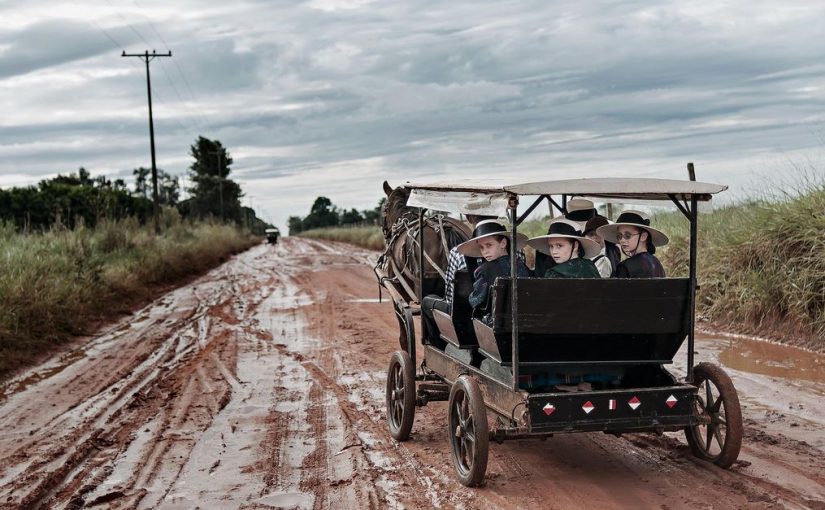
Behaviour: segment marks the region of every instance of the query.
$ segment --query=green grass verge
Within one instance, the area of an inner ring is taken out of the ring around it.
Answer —
[[[759,200],[720,209],[699,217],[698,266],[700,288],[697,295],[697,310],[716,324],[744,327],[747,332],[769,335],[795,336],[807,338],[811,347],[825,348],[825,185],[821,185],[798,197],[779,200]],[[680,213],[656,215],[651,222],[670,236],[672,242],[661,251],[660,258],[671,276],[687,275],[689,255],[688,245],[689,223]]]
[[[379,250],[384,250],[384,239],[380,227],[376,226],[362,226],[358,227],[342,227],[311,229],[300,233],[298,236],[303,237],[342,242],[344,242],[368,249]]]
[[[82,227],[72,230],[58,229],[36,234],[18,234],[10,224],[0,225],[0,378],[75,335],[88,332],[89,325],[128,311],[135,305],[151,297],[159,285],[170,284],[218,265],[232,255],[261,241],[230,226],[206,223],[188,223],[167,216],[161,236],[156,236],[151,228],[139,226],[136,221],[126,220],[115,223],[103,223],[93,230]]]
[[[746,203],[721,208],[699,217],[698,264],[700,288],[697,297],[697,312],[712,321],[715,325],[754,334],[790,338],[816,349],[825,348],[825,184],[812,185],[799,196],[750,201]],[[687,276],[689,252],[688,242],[689,224],[680,212],[656,214],[651,223],[669,235],[671,243],[657,252],[669,276]],[[300,235],[346,242],[373,249],[383,249],[383,239],[379,227],[363,227],[351,229],[334,228],[309,231]],[[530,237],[546,233],[548,219],[527,220],[519,230]]]

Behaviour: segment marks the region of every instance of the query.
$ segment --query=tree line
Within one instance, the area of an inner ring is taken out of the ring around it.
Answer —
[[[329,198],[320,196],[315,199],[308,215],[304,217],[296,216],[290,216],[288,220],[289,234],[293,235],[308,230],[318,228],[342,226],[351,226],[367,224],[374,225],[379,223],[381,208],[386,199],[382,198],[374,209],[368,209],[359,211],[354,208],[348,210],[335,206]]]
[[[134,186],[130,190],[123,179],[112,180],[102,175],[94,177],[82,166],[77,172],[46,179],[33,186],[0,189],[0,220],[13,223],[18,229],[27,231],[48,229],[57,225],[73,228],[80,224],[93,227],[102,220],[120,220],[132,216],[142,223],[152,220],[152,188],[151,169],[141,167],[133,170]],[[188,190],[189,198],[180,202],[180,179],[158,168],[157,175],[159,204],[163,207],[176,208],[184,218],[201,219],[210,218],[243,226],[258,234],[271,225],[257,217],[254,210],[241,204],[243,193],[240,185],[229,177],[233,159],[221,142],[200,136],[190,148],[190,154],[194,160],[189,169],[189,176],[193,185]]]

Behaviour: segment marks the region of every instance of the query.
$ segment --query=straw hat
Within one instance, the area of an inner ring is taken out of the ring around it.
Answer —
[[[485,220],[477,223],[472,234],[472,238],[456,247],[458,252],[465,256],[478,257],[482,257],[477,241],[480,239],[491,236],[498,235],[507,237],[508,243],[511,238],[511,233],[499,220]],[[521,249],[527,243],[527,238],[524,234],[517,233],[517,249]]]
[[[589,200],[581,198],[575,198],[568,201],[566,205],[567,212],[565,216],[566,219],[571,220],[580,224],[579,229],[582,230],[586,221],[598,215],[593,202]]]
[[[666,245],[669,241],[668,237],[660,231],[654,228],[650,227],[650,219],[648,215],[640,211],[628,210],[621,213],[614,224],[606,225],[602,226],[597,229],[597,234],[604,239],[615,243],[619,226],[630,226],[645,230],[649,233],[653,245],[657,247]]]
[[[584,257],[591,258],[599,254],[602,248],[595,242],[583,236],[579,222],[560,218],[552,221],[549,226],[547,235],[535,237],[528,240],[527,244],[542,253],[550,255],[549,247],[547,243],[547,239],[556,238],[563,238],[573,240],[580,242],[585,252]]]

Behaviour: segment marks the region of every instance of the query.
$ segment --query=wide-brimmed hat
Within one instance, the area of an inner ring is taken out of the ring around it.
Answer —
[[[650,227],[650,219],[648,215],[640,211],[628,210],[621,213],[614,224],[606,225],[602,226],[597,229],[597,234],[606,240],[617,243],[616,239],[618,228],[622,226],[630,226],[645,230],[649,233],[653,245],[657,247],[666,245],[669,241],[668,237],[662,232],[654,228]]]
[[[598,215],[594,217],[587,221],[583,229],[583,235],[587,236],[586,235],[591,232],[596,231],[599,227],[610,224],[609,220],[603,216]]]
[[[568,201],[566,205],[567,212],[565,216],[566,219],[574,221],[580,224],[580,230],[584,228],[584,224],[589,220],[597,215],[597,212],[593,202],[589,200],[581,198],[575,198]]]
[[[485,220],[477,223],[472,234],[472,238],[456,247],[458,252],[465,256],[478,257],[482,257],[477,241],[482,238],[496,235],[505,236],[509,241],[511,238],[511,232],[498,220]],[[527,237],[523,234],[517,232],[517,245],[516,249],[521,249],[527,243]]]
[[[538,236],[528,240],[527,244],[543,254],[551,255],[546,239],[557,238],[562,238],[579,241],[584,250],[586,258],[592,258],[600,253],[601,248],[596,242],[584,237],[577,221],[559,218],[552,221],[549,226],[547,235]]]

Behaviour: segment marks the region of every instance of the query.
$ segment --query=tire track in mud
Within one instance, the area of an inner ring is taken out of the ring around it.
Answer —
[[[197,423],[208,421],[226,399],[230,387],[222,373],[209,363],[208,355],[219,350],[223,358],[231,363],[232,357],[225,338],[218,335],[203,343],[209,335],[207,317],[238,293],[238,289],[221,284],[226,275],[226,268],[211,273],[215,279],[204,286],[214,288],[206,301],[198,296],[196,288],[189,290],[188,303],[176,290],[178,304],[186,304],[189,312],[163,315],[166,299],[139,312],[138,317],[158,315],[136,330],[126,323],[103,342],[92,342],[85,350],[99,349],[101,357],[116,359],[119,348],[107,344],[145,342],[145,351],[108,373],[93,365],[94,357],[88,361],[77,376],[70,380],[70,384],[81,385],[90,378],[82,374],[97,372],[105,380],[91,380],[102,389],[30,431],[31,440],[3,459],[4,471],[12,469],[15,461],[26,457],[33,459],[2,486],[0,504],[3,508],[74,507],[84,503],[86,494],[93,493],[114,470],[115,461],[136,440],[137,432],[156,416],[163,417],[154,437],[146,441],[148,456],[139,472],[144,478],[133,478],[133,485],[146,485],[157,476],[164,461],[173,452],[185,455],[187,439],[180,434],[164,435],[167,429],[193,428],[192,433],[197,433]],[[129,499],[134,503],[148,491],[141,487]],[[9,403],[3,409],[5,418],[27,419],[25,414],[15,417],[13,412],[6,415]],[[127,497],[129,482],[114,491]],[[141,334],[152,328],[157,328],[147,340]],[[203,384],[209,376],[213,374],[209,383]]]
[[[825,463],[820,448],[766,431],[757,418],[746,422],[745,459],[728,472],[694,459],[678,435],[629,434],[620,438],[598,434],[579,434],[491,446],[487,480],[482,488],[468,490],[456,482],[446,435],[446,405],[436,402],[417,410],[411,441],[399,444],[388,436],[384,415],[385,364],[396,347],[397,326],[390,303],[375,303],[376,284],[367,261],[375,254],[340,244],[287,238],[275,246],[261,246],[239,256],[195,282],[169,294],[94,338],[72,354],[42,367],[7,388],[8,399],[0,407],[0,508],[341,508],[577,508],[608,507],[685,508],[794,507],[824,510]]]

